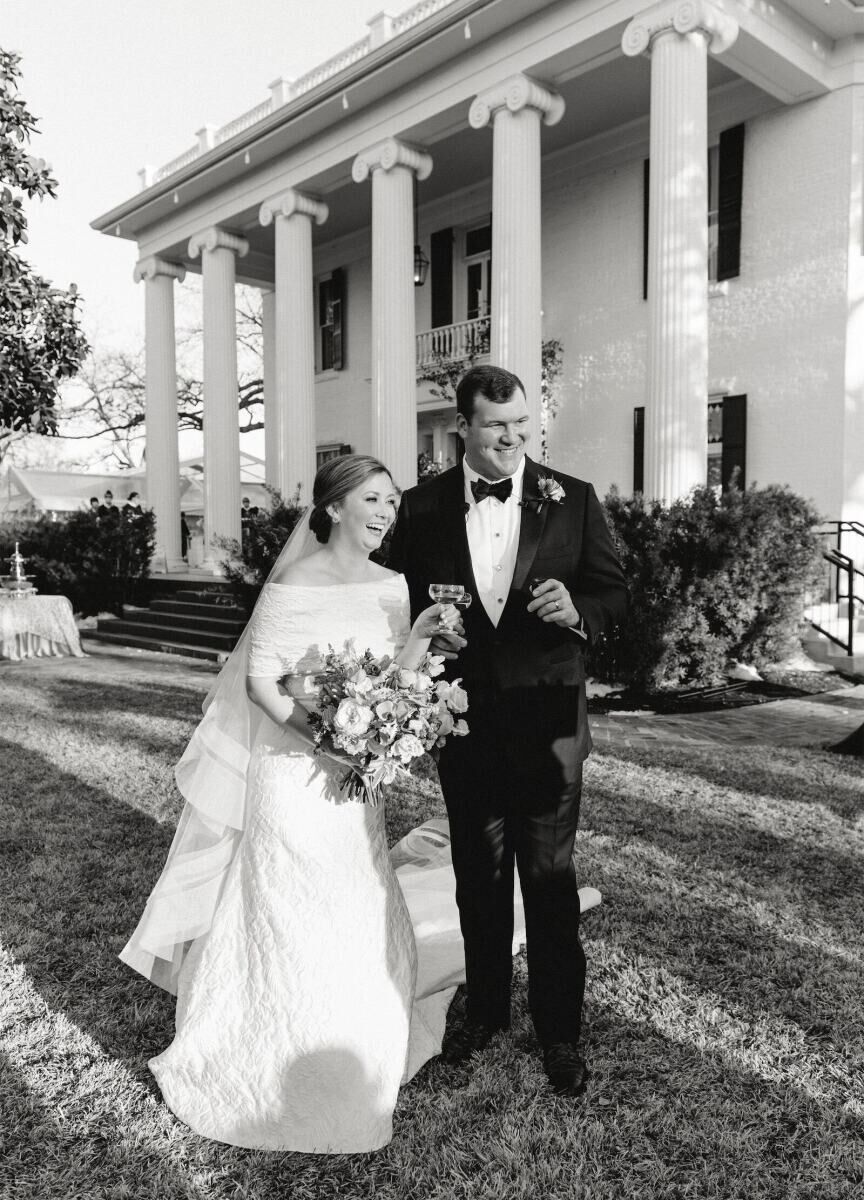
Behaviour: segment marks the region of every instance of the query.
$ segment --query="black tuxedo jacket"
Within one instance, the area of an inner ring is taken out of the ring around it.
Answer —
[[[590,747],[585,716],[583,641],[575,632],[541,620],[525,608],[532,598],[528,586],[533,577],[556,578],[563,583],[584,620],[590,641],[611,628],[626,613],[627,588],[599,502],[591,485],[526,459],[518,552],[510,592],[497,627],[492,624],[477,594],[465,527],[464,473],[461,464],[404,493],[392,539],[389,566],[407,576],[413,618],[429,604],[428,585],[434,582],[463,583],[475,600],[463,615],[467,645],[456,660],[448,661],[448,677],[461,676],[467,689],[503,691],[557,685],[578,690],[580,735],[584,757]],[[540,475],[554,478],[565,491],[562,501],[534,504]]]

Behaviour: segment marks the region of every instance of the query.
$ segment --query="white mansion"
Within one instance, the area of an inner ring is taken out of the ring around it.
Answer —
[[[423,0],[399,16],[375,15],[366,38],[300,80],[277,79],[264,103],[222,128],[203,127],[194,148],[160,169],[144,168],[141,192],[95,221],[95,229],[137,241],[146,301],[147,409],[147,497],[157,514],[161,557],[171,570],[180,565],[173,292],[189,270],[203,273],[204,405],[204,504],[206,536],[239,534],[240,481],[234,288],[238,280],[263,292],[267,479],[286,493],[308,494],[318,458],[345,448],[377,453],[404,487],[415,481],[419,449],[444,463],[455,455],[453,405],[416,379],[430,363],[480,356],[520,374],[539,423],[542,342],[560,343],[559,411],[549,425],[550,462],[593,482],[601,494],[612,484],[669,500],[708,480],[790,484],[830,518],[864,519],[864,0]]]

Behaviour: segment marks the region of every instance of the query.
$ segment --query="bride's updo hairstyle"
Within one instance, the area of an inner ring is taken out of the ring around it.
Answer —
[[[312,508],[309,518],[309,526],[320,543],[327,543],[333,523],[327,507],[339,502],[373,475],[384,473],[392,479],[392,475],[387,467],[374,457],[360,454],[349,454],[329,460],[322,465],[315,476],[312,498]]]

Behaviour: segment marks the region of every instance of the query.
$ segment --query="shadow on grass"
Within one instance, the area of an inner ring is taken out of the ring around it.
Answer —
[[[624,838],[639,837],[698,870],[729,871],[731,883],[751,871],[768,886],[780,886],[794,902],[808,907],[830,923],[836,912],[836,902],[858,894],[861,874],[861,855],[838,828],[824,835],[819,810],[809,813],[789,804],[804,805],[796,789],[797,776],[780,782],[768,771],[757,788],[748,784],[747,770],[736,764],[733,752],[711,763],[677,749],[672,756],[628,751],[627,756],[600,755],[590,779],[586,816],[600,832]],[[767,809],[758,820],[760,804],[766,799],[786,808],[785,830],[777,833],[766,827],[774,821],[783,826],[775,810]],[[615,779],[621,763],[639,768],[638,775],[631,772],[632,794],[622,794]],[[724,794],[732,790],[753,798],[751,808],[742,807],[741,799]]]
[[[3,1112],[2,1153],[0,1164],[0,1194],[22,1200],[69,1197],[158,1195],[166,1200],[188,1200],[206,1195],[191,1184],[187,1174],[166,1160],[163,1146],[156,1143],[147,1146],[147,1139],[129,1139],[115,1115],[106,1113],[104,1101],[96,1104],[96,1112],[87,1107],[85,1130],[77,1117],[70,1117],[68,1100],[64,1105],[63,1120],[57,1120],[57,1109],[28,1087],[22,1072],[4,1052],[0,1052],[0,1108]],[[146,1193],[139,1189],[143,1179],[148,1180]],[[11,1191],[4,1190],[7,1182],[11,1183]]]
[[[172,1037],[174,999],[132,973],[116,957],[138,920],[147,896],[163,865],[174,830],[56,766],[48,757],[0,738],[0,756],[8,755],[19,778],[29,781],[28,793],[6,822],[0,848],[3,939],[7,950],[22,964],[46,1003],[94,1037],[109,1054],[123,1061],[141,1078],[149,1080],[145,1060]]]
[[[599,749],[595,758],[611,757],[640,766],[681,771],[691,777],[715,786],[734,789],[787,804],[810,806],[817,810],[826,809],[845,822],[853,824],[864,816],[864,762],[842,758],[818,750],[781,747],[708,747],[701,745],[682,746],[668,743],[651,750],[636,747]]]
[[[119,749],[136,747],[148,756],[162,756],[171,763],[179,759],[196,723],[200,719],[202,695],[198,689],[159,685],[155,688],[139,688],[117,683],[98,683],[77,679],[55,678],[38,681],[43,687],[34,687],[28,679],[30,705],[10,714],[10,725],[26,726],[32,720],[47,723],[52,732],[68,731],[70,744],[84,735],[102,742],[116,742]],[[42,693],[43,697],[38,709],[34,710],[32,692]]]
[[[200,718],[202,702],[207,689],[198,687],[197,679],[187,687],[150,681],[147,686],[137,687],[128,683],[120,683],[59,678],[51,681],[47,690],[51,704],[60,713],[69,710],[70,705],[94,715],[141,712],[153,716],[154,699],[159,703],[157,715],[161,718],[176,719]]]

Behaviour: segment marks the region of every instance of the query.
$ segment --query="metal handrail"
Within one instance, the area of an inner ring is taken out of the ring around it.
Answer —
[[[856,589],[856,577],[864,580],[864,569],[857,567],[855,559],[841,549],[843,534],[848,532],[864,539],[864,524],[856,521],[837,520],[826,522],[826,528],[820,529],[819,534],[836,540],[836,544],[824,548],[822,554],[823,561],[832,569],[827,586],[827,599],[822,602],[838,606],[845,601],[847,607],[845,639],[827,628],[811,615],[810,620],[811,626],[835,644],[841,647],[848,656],[853,656],[856,615],[856,605],[864,606],[864,595],[859,595]],[[862,561],[864,561],[864,549],[862,549]]]

